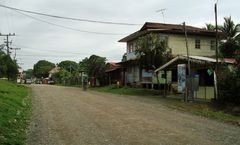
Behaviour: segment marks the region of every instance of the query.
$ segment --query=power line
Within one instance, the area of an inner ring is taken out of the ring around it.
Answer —
[[[72,56],[89,56],[93,54],[95,53],[86,53],[74,52],[70,51],[72,52],[65,51],[53,50],[50,49],[50,50],[43,49],[45,50],[40,49],[42,50],[36,50],[36,48],[31,48],[26,46],[20,45],[14,45],[12,46],[24,48],[21,50],[25,51],[23,50],[29,50],[37,52],[52,52],[59,53],[70,54]],[[31,54],[20,54],[18,55],[29,57],[38,57],[36,56],[42,57],[46,57],[44,56],[51,57],[55,57],[55,54],[54,56],[50,55],[43,55],[35,54],[37,55]],[[119,57],[114,57],[111,56],[107,58],[115,59],[119,59]],[[57,57],[62,57],[58,55]],[[62,56],[65,57],[69,57],[67,56]]]
[[[92,31],[82,30],[66,26],[61,25],[54,23],[44,20],[38,18],[22,13],[18,11],[14,11],[20,14],[35,20],[51,25],[66,29],[80,32],[89,33],[103,35],[128,35],[126,34],[111,33],[98,32]]]
[[[43,13],[32,11],[20,9],[4,5],[0,4],[0,8],[1,7],[13,10],[29,13],[39,15],[55,18],[59,19],[63,19],[77,21],[85,22],[94,23],[107,24],[114,25],[118,25],[133,26],[138,26],[142,24],[127,23],[117,22],[104,21],[94,20],[87,19],[77,18],[75,18],[62,16],[54,15]]]
[[[40,52],[38,51],[43,52],[49,52],[62,53],[66,54],[66,53],[70,54],[79,55],[91,55],[91,53],[87,53],[73,52],[62,51],[50,49],[45,49],[37,50],[36,48],[32,48],[27,46],[21,45],[14,45],[12,46],[19,47],[23,48],[23,50],[26,50],[24,49],[29,50],[37,52],[36,51]]]
[[[18,56],[32,57],[36,57],[34,58],[39,57],[53,57],[57,58],[66,57],[79,57],[77,55],[73,56],[75,55],[63,55],[65,56],[61,55],[62,56],[58,55],[39,55],[25,54],[18,54]]]

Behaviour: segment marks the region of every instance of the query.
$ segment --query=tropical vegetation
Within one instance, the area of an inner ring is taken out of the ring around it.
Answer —
[[[16,61],[14,60],[8,55],[4,52],[0,50],[0,67],[1,65],[0,70],[0,78],[7,78],[9,80],[15,80],[18,73],[18,66]]]

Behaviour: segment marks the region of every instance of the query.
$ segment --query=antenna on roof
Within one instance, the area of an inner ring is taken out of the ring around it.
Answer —
[[[163,19],[164,24],[165,23],[164,10],[165,12],[166,8],[162,9],[160,9],[155,12],[157,13],[161,12]]]

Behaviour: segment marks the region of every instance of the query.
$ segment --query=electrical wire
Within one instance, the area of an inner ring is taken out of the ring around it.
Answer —
[[[73,56],[74,55],[63,55],[65,56],[61,55],[39,55],[35,54],[37,55],[31,54],[18,54],[18,56],[32,57],[36,57],[34,58],[39,57],[53,57],[57,58],[62,57],[72,57],[70,58],[75,57],[79,57],[77,55]]]
[[[57,50],[53,50],[49,49],[51,50],[47,49],[49,50],[44,49],[38,50],[35,48],[31,48],[26,46],[20,45],[12,45],[15,47],[21,47],[23,51],[25,50],[29,50],[37,52],[49,52],[62,53],[66,54],[67,52],[67,54],[82,55],[91,55],[91,53],[87,53],[73,52],[61,51]]]
[[[12,45],[15,47],[21,47],[23,52],[25,50],[30,50],[34,52],[34,51],[37,52],[52,52],[66,54],[71,54],[68,56],[62,56],[65,57],[73,57],[77,56],[75,57],[82,56],[89,56],[93,54],[94,53],[88,53],[72,52],[65,51],[53,50],[36,50],[36,48],[31,48],[26,46],[20,45]],[[19,56],[34,57],[55,57],[55,54],[54,56],[50,55],[43,55],[35,54],[37,55],[33,54],[18,54]],[[119,57],[114,57],[111,56],[107,58],[115,59],[119,59]],[[61,54],[60,56],[58,55],[57,57],[61,57]]]
[[[44,20],[28,15],[18,11],[14,11],[22,15],[35,20],[38,21],[51,25],[62,28],[75,31],[86,33],[96,34],[103,35],[128,35],[126,34],[114,33],[110,33],[98,32],[92,31],[82,30],[66,26],[61,25],[54,23]]]
[[[107,24],[114,25],[118,25],[133,26],[138,26],[142,24],[127,23],[117,22],[104,21],[94,20],[87,19],[77,18],[75,18],[62,16],[47,14],[48,13],[43,13],[32,11],[20,9],[4,5],[0,4],[0,7],[13,10],[19,11],[27,13],[31,13],[32,14],[45,16],[54,18],[61,19],[76,21],[86,22],[93,23]]]

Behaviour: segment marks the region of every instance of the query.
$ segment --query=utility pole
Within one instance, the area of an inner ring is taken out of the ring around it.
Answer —
[[[7,55],[10,55],[10,49],[9,44],[13,43],[11,42],[9,42],[9,37],[11,36],[15,36],[15,33],[10,34],[12,33],[6,34],[1,34],[0,32],[0,36],[5,36],[6,37],[6,41],[3,41],[6,43],[7,51]]]
[[[214,86],[215,86],[214,89],[215,90],[214,95],[214,97],[215,101],[218,97],[218,81],[217,83],[218,79],[218,27],[217,12],[217,4],[218,0],[215,4],[214,10],[215,12],[215,28],[216,38],[215,42],[216,40],[216,46],[215,51],[216,55],[215,53],[216,57],[215,72],[215,78],[214,83],[215,81]]]
[[[188,76],[189,80],[188,78],[189,81],[187,82],[192,83],[191,78],[191,72],[190,63],[189,54],[188,41],[187,36],[186,25],[184,21],[183,23],[183,28],[185,36],[186,46],[187,58],[188,64],[188,68],[187,66],[188,70],[188,74],[189,78]],[[188,87],[193,85],[191,84],[189,84],[185,87],[187,88],[187,92],[186,96],[185,101],[188,101],[188,99],[190,95],[189,94],[193,95],[192,94],[192,90]]]
[[[14,60],[16,60],[16,50],[21,50],[21,48],[11,48],[9,49],[14,50]]]

